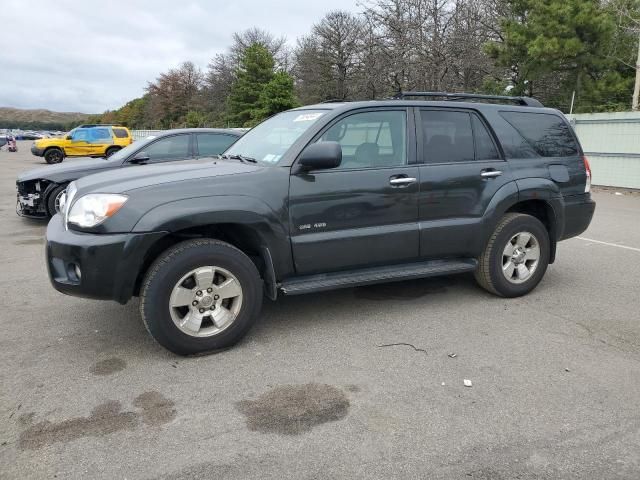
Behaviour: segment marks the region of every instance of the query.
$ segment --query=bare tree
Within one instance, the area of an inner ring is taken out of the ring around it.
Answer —
[[[355,91],[356,79],[360,70],[360,55],[362,47],[361,37],[364,29],[364,22],[352,13],[344,11],[331,11],[321,21],[313,26],[311,34],[299,40],[294,56],[296,64],[294,74],[298,81],[298,90],[302,98],[313,98],[317,101],[332,98],[343,100],[352,98],[357,95]],[[320,83],[312,86],[312,82]]]
[[[612,49],[609,56],[627,67],[635,69],[635,77],[634,88],[632,98],[632,110],[637,112],[640,108],[640,8],[640,3],[636,0],[607,0],[608,6],[617,14],[617,36],[633,35],[636,39],[637,43],[637,49],[634,53],[635,63],[622,53],[618,51],[619,44],[624,42],[615,41],[612,45]]]
[[[167,127],[172,127],[180,123],[188,111],[201,107],[201,99],[200,94],[203,83],[203,74],[192,62],[188,61],[183,63],[177,68],[161,74],[154,83],[150,81],[146,89],[150,99],[150,112],[153,117],[154,123]]]

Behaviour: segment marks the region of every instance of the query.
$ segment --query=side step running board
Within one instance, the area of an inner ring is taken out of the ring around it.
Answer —
[[[474,259],[454,259],[452,260],[440,260],[381,267],[374,267],[356,270],[298,277],[283,281],[280,286],[281,291],[288,295],[294,295],[342,288],[346,288],[379,283],[399,281],[434,276],[461,273],[475,271],[478,261]]]

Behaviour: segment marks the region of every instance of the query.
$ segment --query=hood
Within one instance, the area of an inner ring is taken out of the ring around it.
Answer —
[[[65,139],[64,136],[63,137],[59,137],[41,138],[34,141],[35,146],[38,148],[44,148],[48,146],[60,146]]]
[[[108,160],[100,159],[84,158],[48,166],[35,169],[24,172],[18,175],[17,182],[21,182],[40,179],[58,182],[77,179],[80,173],[83,176],[104,169],[113,168],[113,163]]]
[[[189,162],[180,162],[157,165],[144,165],[127,167],[100,173],[79,179],[76,183],[79,195],[91,192],[114,193],[124,193],[133,190],[157,185],[231,175],[254,172],[268,167],[263,167],[253,164],[247,164],[232,160],[215,160],[208,159]]]

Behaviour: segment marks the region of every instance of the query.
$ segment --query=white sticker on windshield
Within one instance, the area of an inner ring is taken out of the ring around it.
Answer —
[[[274,163],[278,161],[280,159],[281,155],[272,154],[268,154],[264,156],[263,161],[269,163]]]
[[[293,121],[296,122],[300,122],[311,121],[315,120],[324,114],[320,112],[321,113],[316,113],[302,114],[297,116]]]

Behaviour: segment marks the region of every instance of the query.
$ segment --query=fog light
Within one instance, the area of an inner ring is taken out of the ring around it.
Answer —
[[[80,281],[81,279],[81,270],[78,264],[73,263],[69,263],[67,266],[67,274],[70,280],[75,281]]]

